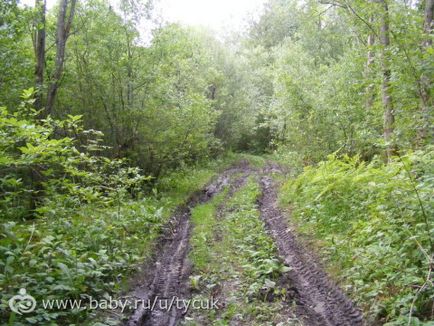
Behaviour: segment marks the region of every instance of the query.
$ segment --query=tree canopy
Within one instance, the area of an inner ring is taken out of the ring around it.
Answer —
[[[373,320],[400,326],[408,323],[401,316],[416,316],[420,322],[432,320],[432,288],[420,284],[427,268],[432,278],[433,203],[432,198],[434,35],[433,0],[267,0],[259,17],[248,21],[244,30],[223,37],[203,27],[160,21],[151,0],[61,0],[50,10],[45,0],[36,0],[34,7],[22,6],[18,0],[1,0],[0,5],[0,208],[2,223],[0,243],[0,289],[10,295],[22,282],[48,296],[59,290],[76,297],[80,289],[95,286],[95,295],[103,296],[105,279],[115,285],[115,274],[127,273],[146,251],[135,244],[139,232],[148,233],[149,244],[160,234],[163,223],[162,214],[182,202],[180,194],[197,190],[210,171],[198,168],[234,153],[246,153],[269,157],[290,166],[289,180],[284,181],[282,201],[294,204],[294,217],[318,231],[315,236],[328,245],[329,255],[348,270],[342,276]],[[39,313],[31,323],[65,320],[79,322],[85,317]],[[53,269],[67,271],[82,253],[86,257],[76,278],[58,274]],[[402,272],[389,272],[397,266],[376,255],[383,250],[387,257],[399,256]],[[368,256],[375,267],[385,266],[382,275],[370,276]],[[98,210],[95,226],[87,215],[94,208]],[[13,324],[16,317],[2,312],[0,316]],[[384,246],[372,246],[376,240],[385,242]],[[58,244],[64,253],[53,253]],[[101,277],[91,274],[94,266]],[[259,191],[251,184],[252,195]],[[110,269],[102,261],[115,264]],[[375,296],[376,304],[366,303]],[[382,240],[373,239],[381,232]],[[361,262],[353,261],[362,254]]]

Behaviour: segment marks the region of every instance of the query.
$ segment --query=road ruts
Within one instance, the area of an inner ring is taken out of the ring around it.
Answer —
[[[156,248],[159,252],[155,256],[155,260],[145,272],[143,283],[135,289],[132,297],[145,303],[149,303],[158,302],[151,310],[148,305],[139,304],[138,308],[126,323],[127,326],[169,326],[176,325],[183,319],[184,309],[177,309],[174,305],[170,311],[165,307],[160,307],[159,302],[171,302],[173,298],[178,298],[181,300],[190,298],[189,281],[189,277],[191,270],[191,264],[188,260],[189,242],[192,227],[190,221],[191,211],[196,205],[204,203],[210,200],[226,186],[231,186],[232,181],[230,177],[232,174],[243,172],[247,167],[243,161],[240,165],[232,167],[224,172],[213,182],[200,192],[192,196],[185,207],[179,208],[172,217],[170,221],[166,226],[162,236]]]
[[[355,326],[364,325],[362,314],[355,306],[333,282],[331,282],[327,275],[319,266],[313,257],[297,242],[296,238],[289,228],[284,215],[278,207],[277,200],[277,195],[274,182],[269,175],[264,175],[260,177],[260,183],[262,190],[262,195],[259,201],[259,206],[262,218],[270,235],[272,236],[277,246],[279,255],[290,268],[289,277],[291,292],[294,296],[297,304],[296,311],[297,317],[302,320],[304,326]],[[267,167],[264,172],[269,173]]]

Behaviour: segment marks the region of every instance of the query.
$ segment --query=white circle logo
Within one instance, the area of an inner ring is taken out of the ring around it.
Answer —
[[[12,297],[9,301],[9,306],[12,311],[20,315],[32,312],[36,307],[36,300],[30,295],[26,293],[26,289],[23,288],[19,290],[19,294],[16,295]]]

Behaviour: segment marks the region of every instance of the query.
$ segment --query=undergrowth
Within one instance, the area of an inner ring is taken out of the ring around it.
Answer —
[[[434,203],[433,199],[434,171],[432,164],[434,152],[430,151],[410,153],[388,164],[377,161],[366,163],[357,158],[330,156],[328,160],[315,167],[309,167],[299,176],[286,182],[281,191],[281,200],[283,204],[291,203],[293,214],[301,230],[309,234],[313,233],[343,282],[347,290],[365,309],[368,323],[377,320],[388,325],[432,325],[434,319],[433,312],[434,293],[432,280],[434,225]]]
[[[1,302],[0,323],[12,325],[54,325],[81,324],[87,319],[91,319],[96,312],[76,309],[52,310],[43,308],[40,301],[54,299],[87,299],[91,296],[95,300],[115,295],[125,286],[125,282],[150,253],[153,242],[175,207],[185,201],[190,194],[204,186],[217,171],[236,159],[234,155],[202,166],[188,167],[168,174],[153,182],[138,169],[128,167],[125,161],[106,158],[100,155],[100,132],[83,130],[80,116],[69,116],[67,120],[59,121],[48,118],[44,120],[37,119],[37,112],[32,109],[31,90],[24,96],[22,105],[12,113],[5,108],[0,108],[1,139],[0,144],[0,211],[1,215],[0,234],[0,280]],[[38,302],[34,312],[21,315],[16,314],[9,309],[8,300],[23,288]],[[153,185],[152,191],[146,191],[149,183]]]
[[[8,302],[9,298],[18,293],[19,288],[24,288],[40,303],[42,299],[85,299],[89,296],[95,299],[111,296],[122,290],[124,283],[150,253],[153,241],[160,233],[162,227],[167,221],[173,209],[191,193],[207,182],[214,172],[211,168],[198,168],[194,171],[174,173],[169,177],[165,178],[165,182],[181,185],[172,189],[167,196],[163,189],[157,196],[149,196],[141,200],[124,202],[120,207],[103,208],[92,205],[87,205],[75,211],[64,211],[55,218],[41,217],[37,220],[24,223],[11,221],[2,223],[2,238],[0,242],[0,255],[2,259],[0,274],[0,288],[2,292],[1,308],[2,312],[1,318],[3,322],[9,321],[10,325],[46,324],[61,325],[69,323],[79,323],[90,316],[91,311],[73,310],[57,311],[45,310],[39,304],[35,311],[22,317],[9,313]]]
[[[191,258],[194,264],[194,270],[191,280],[196,299],[208,299],[215,296],[220,302],[220,309],[216,311],[209,311],[205,313],[194,311],[187,315],[185,325],[228,325],[232,324],[259,325],[274,325],[279,323],[287,325],[289,315],[281,313],[282,306],[281,302],[286,299],[286,291],[277,284],[281,275],[289,269],[278,260],[275,246],[272,240],[265,232],[264,225],[260,219],[256,203],[260,190],[258,185],[251,177],[245,186],[235,193],[229,200],[224,193],[216,198],[211,202],[194,209],[193,214],[194,229],[192,237],[192,247]],[[294,321],[288,325],[299,325]]]

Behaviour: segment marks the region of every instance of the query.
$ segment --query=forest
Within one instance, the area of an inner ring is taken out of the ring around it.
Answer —
[[[222,35],[207,27],[163,20],[157,12],[158,0],[55,0],[35,0],[31,5],[15,0],[0,0],[0,325],[277,325],[331,326],[336,325],[434,325],[434,129],[433,125],[434,67],[434,0],[265,0],[256,17],[246,18],[242,27]],[[161,305],[174,300],[193,305],[181,308]],[[137,306],[137,302],[150,302],[152,306]],[[215,306],[202,307],[211,300]],[[101,304],[117,302],[116,307]]]

